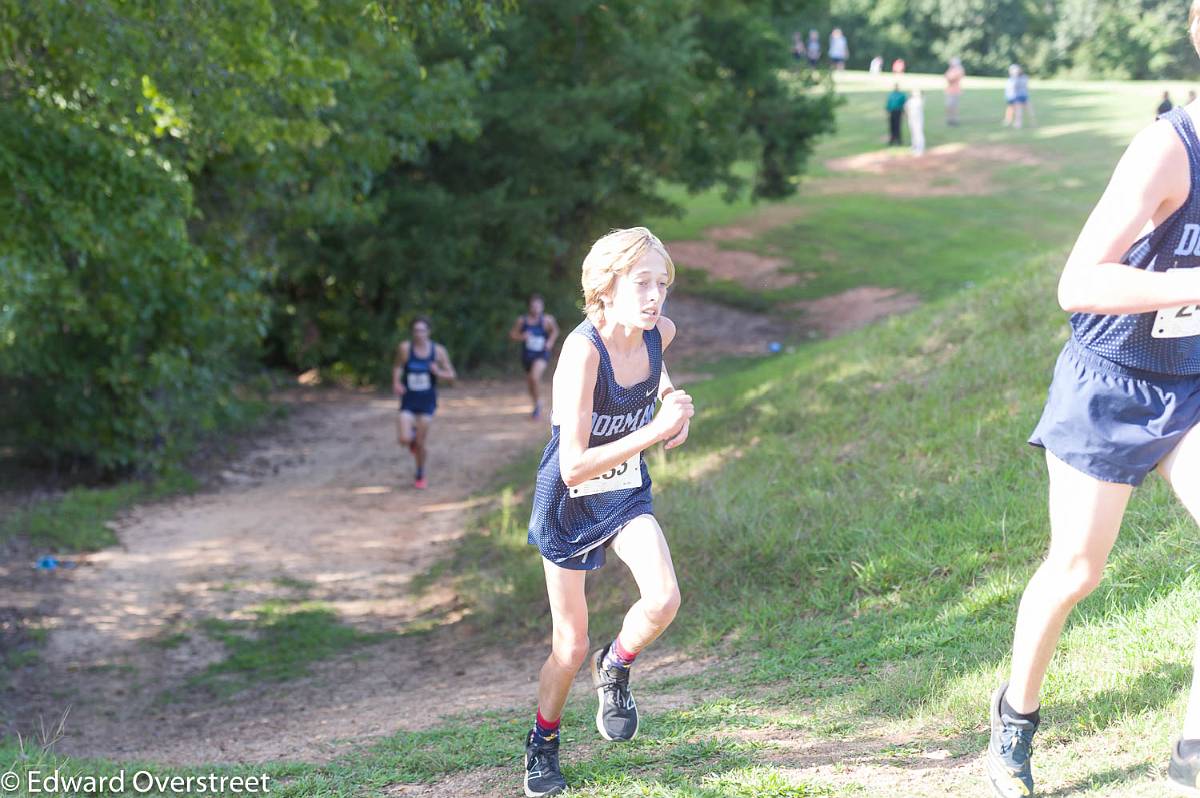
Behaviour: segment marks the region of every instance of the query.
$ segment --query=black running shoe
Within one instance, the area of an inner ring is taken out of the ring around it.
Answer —
[[[1193,744],[1196,749],[1200,749],[1200,745],[1196,745],[1197,741],[1189,741],[1188,752],[1183,754],[1182,738],[1174,744],[1168,771],[1168,783],[1176,792],[1184,795],[1200,797],[1200,750],[1193,750]]]
[[[1032,740],[1037,728],[1037,723],[1002,714],[1000,707],[1007,686],[1006,682],[994,692],[991,701],[991,735],[987,755],[987,771],[995,795],[1001,798],[1030,798],[1035,795],[1031,768]]]
[[[559,764],[559,741],[557,733],[549,740],[538,740],[533,730],[528,735],[525,750],[524,794],[529,798],[557,795],[567,789],[567,784],[561,772]]]
[[[639,721],[636,704],[629,689],[629,669],[603,668],[603,660],[608,650],[606,647],[595,652],[592,659],[592,681],[597,692],[599,704],[596,716],[597,729],[603,738],[610,741],[628,741],[633,739],[637,733]]]

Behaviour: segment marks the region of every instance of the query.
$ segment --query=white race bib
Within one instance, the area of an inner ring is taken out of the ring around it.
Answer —
[[[428,372],[409,372],[407,375],[407,386],[409,390],[416,391],[429,391],[432,385],[431,376]]]
[[[533,334],[529,334],[526,340],[526,350],[533,352],[540,352],[545,349],[546,341],[544,336]]]
[[[640,453],[636,453],[630,458],[615,468],[577,486],[569,488],[569,495],[573,497],[588,496],[623,489],[636,488],[642,486]]]
[[[1200,305],[1185,305],[1177,307],[1165,309],[1158,311],[1152,329],[1152,338],[1179,338],[1200,335]]]

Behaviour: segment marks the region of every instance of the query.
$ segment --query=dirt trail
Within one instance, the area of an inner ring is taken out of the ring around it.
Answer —
[[[69,755],[185,763],[243,762],[282,759],[322,761],[384,734],[427,726],[450,714],[528,704],[534,691],[535,664],[514,661],[509,651],[489,651],[455,625],[457,596],[446,585],[415,593],[410,582],[435,562],[449,556],[498,468],[547,439],[547,426],[528,419],[528,399],[519,383],[473,383],[443,393],[433,435],[428,491],[411,488],[411,458],[394,443],[395,402],[373,395],[315,391],[305,393],[285,427],[224,472],[220,489],[138,509],[119,523],[120,545],[82,558],[77,569],[30,579],[26,562],[0,566],[0,582],[17,606],[40,605],[49,633],[38,663],[17,671],[11,688],[0,695],[0,734],[37,729],[40,715],[50,722],[71,706],[66,736],[57,749]],[[341,621],[368,632],[402,632],[413,620],[434,618],[444,627],[429,635],[393,637],[322,662],[301,680],[258,684],[223,700],[186,686],[187,679],[223,657],[225,650],[196,627],[207,619],[248,618],[250,608],[275,597],[295,601],[298,595],[330,606]],[[644,670],[691,670],[661,651]],[[187,637],[181,645],[163,646],[161,641],[179,633]]]

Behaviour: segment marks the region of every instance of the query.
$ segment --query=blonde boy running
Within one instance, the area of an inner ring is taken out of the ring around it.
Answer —
[[[567,789],[559,765],[559,721],[573,678],[589,654],[588,612],[584,589],[586,573],[604,565],[609,547],[631,570],[641,595],[626,614],[618,636],[590,656],[591,675],[599,702],[595,723],[601,736],[612,741],[632,740],[638,729],[638,710],[629,689],[629,673],[635,657],[664,631],[674,618],[681,599],[667,541],[653,513],[650,477],[642,452],[664,440],[669,450],[686,442],[693,403],[686,393],[673,387],[661,357],[676,335],[675,324],[660,314],[675,268],[663,244],[645,227],[613,231],[596,242],[584,261],[582,279],[587,318],[565,339],[553,379],[551,438],[539,466],[528,539],[542,555],[553,626],[552,649],[540,672],[536,724],[526,737],[524,791],[529,798],[552,795]],[[656,416],[655,400],[663,402]]]

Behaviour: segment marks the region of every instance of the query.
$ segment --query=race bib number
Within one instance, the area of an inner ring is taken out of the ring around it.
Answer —
[[[532,352],[540,352],[544,351],[546,343],[545,337],[540,335],[530,334],[526,340],[526,349]]]
[[[1179,338],[1200,335],[1200,305],[1185,305],[1178,307],[1165,309],[1158,311],[1152,330],[1152,338]]]
[[[640,452],[616,467],[580,485],[569,488],[569,495],[573,497],[588,496],[618,490],[640,487],[642,485]]]
[[[426,372],[409,372],[407,376],[407,386],[410,391],[426,391],[431,389],[432,383],[430,374]]]

